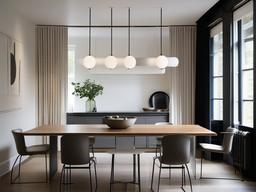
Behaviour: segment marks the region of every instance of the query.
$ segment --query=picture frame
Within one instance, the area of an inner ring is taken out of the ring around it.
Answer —
[[[22,43],[21,43],[17,41],[5,34],[0,32],[0,112],[13,110],[17,109],[22,108],[21,84],[21,69],[23,60],[22,53]]]

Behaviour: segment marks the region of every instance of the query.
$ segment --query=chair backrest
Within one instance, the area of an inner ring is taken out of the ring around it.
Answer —
[[[16,146],[17,153],[20,155],[26,155],[26,147],[25,140],[22,129],[13,129],[12,132],[15,142]]]
[[[155,123],[155,125],[172,125],[172,123],[168,122],[159,122]]]
[[[183,164],[187,164],[190,160],[190,142],[191,138],[190,136],[180,135],[173,135],[169,136],[164,136],[162,140],[162,154],[161,159],[164,164],[176,165]]]
[[[65,135],[61,137],[61,161],[63,164],[72,165],[77,165],[88,164],[90,161],[89,140],[88,136],[84,135],[77,135],[71,134],[69,135]]]
[[[237,130],[236,128],[228,127],[224,133],[222,134],[224,134],[223,143],[222,142],[223,149],[225,153],[230,153],[232,149],[233,141],[234,134],[238,131]]]

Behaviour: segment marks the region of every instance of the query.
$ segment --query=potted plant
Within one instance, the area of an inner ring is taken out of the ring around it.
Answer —
[[[74,91],[72,94],[81,98],[81,99],[85,97],[87,98],[86,105],[86,111],[89,112],[95,112],[97,111],[96,106],[95,97],[103,94],[103,89],[104,89],[102,85],[94,83],[96,82],[89,79],[87,79],[87,80],[81,83],[78,83],[72,82],[72,84],[74,87]]]

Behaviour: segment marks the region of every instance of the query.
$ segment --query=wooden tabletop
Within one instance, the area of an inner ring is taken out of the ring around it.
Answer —
[[[97,135],[105,135],[128,136],[126,135],[133,136],[147,136],[168,135],[177,135],[177,134],[181,135],[204,136],[214,136],[217,134],[209,130],[198,125],[160,125],[142,124],[134,125],[126,129],[110,129],[107,125],[101,124],[78,124],[74,125],[46,125],[37,127],[28,131],[24,132],[24,135],[57,135],[74,134]]]

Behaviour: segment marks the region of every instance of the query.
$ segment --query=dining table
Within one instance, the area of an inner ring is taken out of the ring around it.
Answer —
[[[45,125],[39,126],[26,131],[22,133],[26,136],[48,136],[49,138],[50,149],[49,156],[49,177],[52,178],[54,177],[57,171],[57,167],[58,161],[57,157],[58,147],[58,137],[63,135],[72,134],[94,136],[156,136],[179,135],[186,135],[191,136],[191,158],[190,163],[194,177],[196,177],[196,136],[216,136],[216,133],[201,126],[192,124],[186,125],[165,125],[143,124],[136,124],[125,129],[111,128],[104,124],[86,124],[64,125],[58,125],[54,124],[52,125]],[[174,147],[179,147],[178,145]]]

